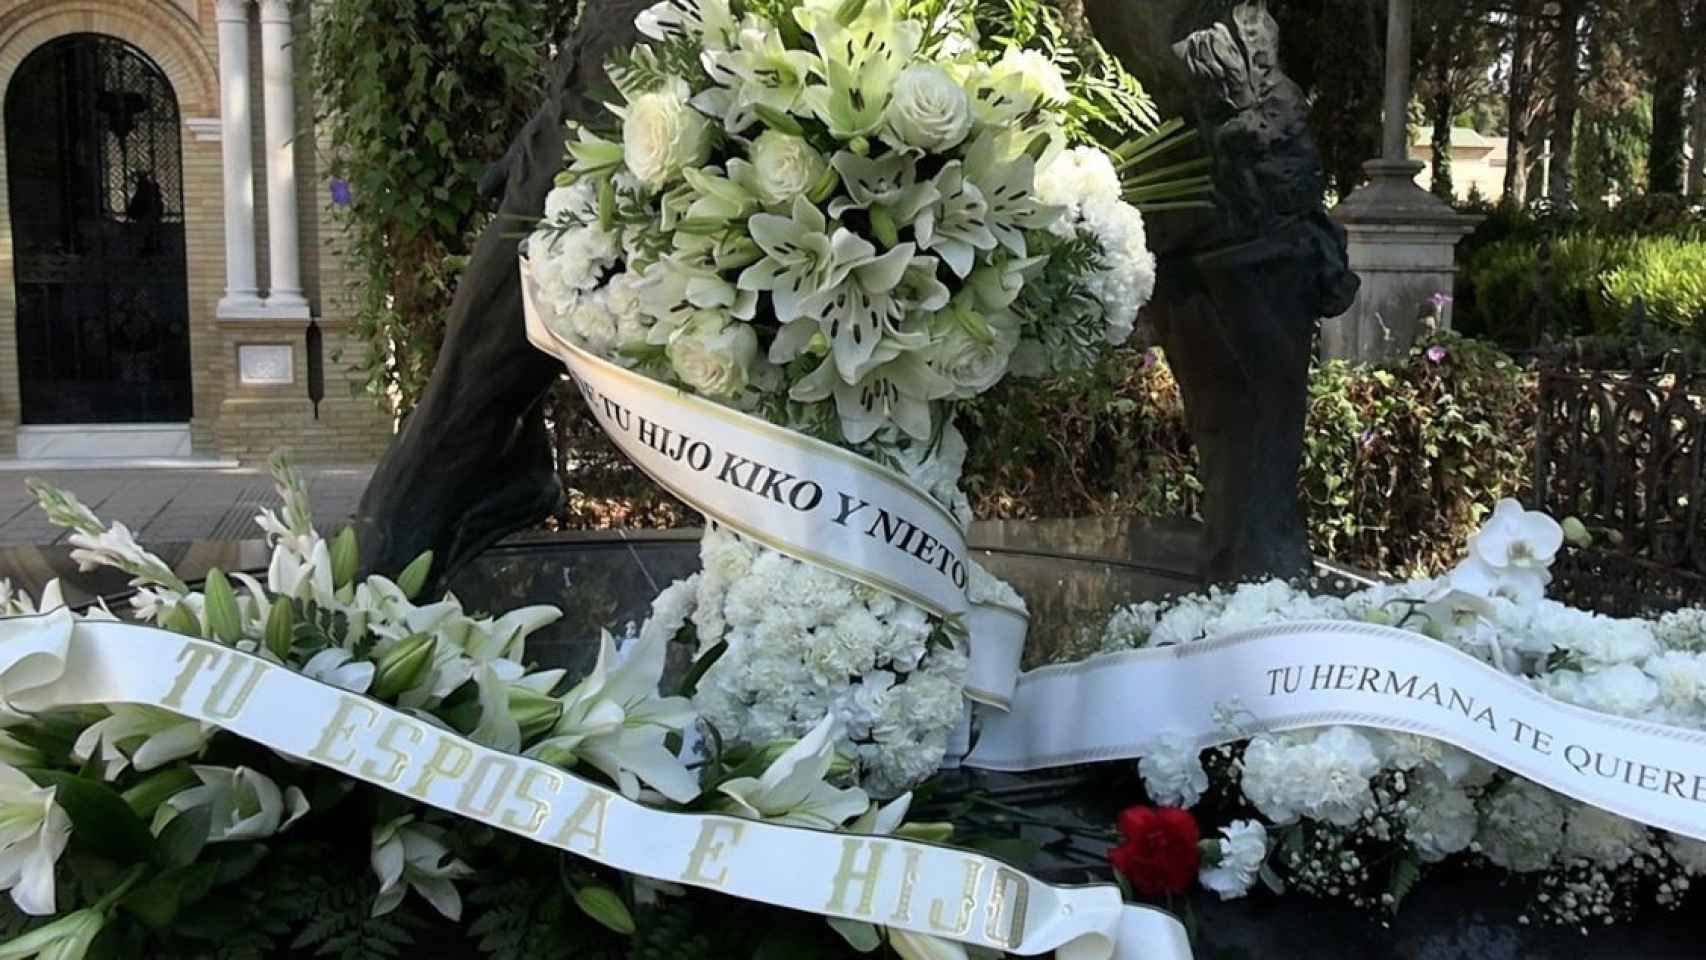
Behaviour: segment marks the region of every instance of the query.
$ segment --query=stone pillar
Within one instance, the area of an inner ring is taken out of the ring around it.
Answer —
[[[261,0],[260,9],[269,240],[270,288],[265,302],[270,316],[306,319],[311,315],[302,291],[294,145],[296,116],[290,0]]]
[[[254,234],[253,158],[250,137],[250,65],[248,35],[248,0],[217,0],[217,29],[220,81],[226,272],[226,291],[218,306],[219,317],[252,315],[263,309],[256,282],[256,254]]]
[[[1459,215],[1450,206],[1414,183],[1424,165],[1409,158],[1408,104],[1411,96],[1410,65],[1413,18],[1412,0],[1389,0],[1387,38],[1382,157],[1363,164],[1371,181],[1345,199],[1330,213],[1348,232],[1350,265],[1363,281],[1355,303],[1345,315],[1322,326],[1322,353],[1326,358],[1378,363],[1404,354],[1415,343],[1423,317],[1438,313],[1442,325],[1449,326],[1449,309],[1435,307],[1435,295],[1452,293],[1455,277],[1455,244],[1481,221],[1479,217]]]

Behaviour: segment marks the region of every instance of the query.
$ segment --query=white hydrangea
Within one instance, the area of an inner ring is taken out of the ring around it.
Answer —
[[[1565,829],[1564,842],[1564,855],[1586,859],[1600,866],[1613,867],[1621,866],[1637,854],[1648,851],[1651,845],[1647,829],[1639,823],[1587,804],[1578,804],[1571,810]]]
[[[1551,791],[1529,781],[1517,779],[1511,781],[1484,801],[1481,821],[1476,840],[1482,853],[1494,864],[1514,872],[1533,872],[1547,868],[1563,846],[1566,809],[1564,801]]]
[[[1369,781],[1380,768],[1380,762],[1368,738],[1350,727],[1336,726],[1322,730],[1280,735],[1260,735],[1251,740],[1244,753],[1241,786],[1245,797],[1273,822],[1286,825],[1304,816],[1348,827],[1374,805]]]
[[[1138,769],[1151,800],[1163,806],[1193,807],[1208,788],[1209,780],[1200,760],[1200,751],[1195,742],[1169,731],[1147,744],[1138,762]]]

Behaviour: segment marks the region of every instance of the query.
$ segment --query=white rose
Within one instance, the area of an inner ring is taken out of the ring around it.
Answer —
[[[905,144],[938,153],[946,152],[962,142],[971,128],[972,118],[969,100],[963,88],[943,69],[931,64],[917,64],[904,70],[895,83],[892,98],[886,112],[886,118],[895,135]]]
[[[1010,315],[1000,314],[984,318],[991,337],[983,338],[972,335],[961,322],[954,321],[934,346],[935,351],[932,367],[954,384],[953,399],[964,399],[979,395],[994,386],[1007,372],[1010,358],[1017,343],[1017,332],[1010,321]]]
[[[642,182],[653,188],[661,188],[677,177],[682,167],[701,165],[708,158],[710,146],[710,123],[688,104],[688,87],[681,80],[674,80],[657,90],[637,97],[628,104],[623,124],[624,161],[629,171]]]
[[[1022,78],[1022,89],[1027,93],[1057,104],[1066,102],[1069,98],[1066,82],[1058,67],[1039,51],[1008,48],[1001,59],[992,68],[992,78],[997,82],[1008,76],[1016,75]]]
[[[808,192],[829,168],[821,154],[801,138],[774,130],[766,130],[754,143],[751,155],[756,173],[756,185],[761,198],[768,204],[785,204]]]
[[[749,383],[754,366],[759,362],[756,334],[748,324],[717,319],[701,319],[686,325],[672,337],[667,348],[667,355],[676,374],[683,383],[697,392],[710,396],[730,396],[740,393]]]

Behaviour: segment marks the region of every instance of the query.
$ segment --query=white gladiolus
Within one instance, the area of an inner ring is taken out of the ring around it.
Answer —
[[[690,92],[685,82],[673,77],[670,82],[653,91],[634,98],[623,111],[623,140],[624,160],[628,171],[649,187],[659,190],[674,181],[684,167],[701,165],[706,161],[710,147],[710,122],[688,103]]]
[[[55,801],[56,788],[38,786],[23,773],[7,765],[0,764],[0,890],[9,890],[14,903],[25,913],[40,916],[55,913],[55,864],[67,844],[71,830],[71,820]]]
[[[806,194],[827,172],[828,164],[823,155],[802,138],[775,130],[767,130],[754,141],[751,155],[758,192],[765,203],[774,205],[791,204],[795,198]]]
[[[902,71],[895,83],[892,98],[887,108],[886,119],[890,129],[903,144],[935,153],[945,153],[963,142],[972,127],[971,107],[964,88],[940,67],[926,63],[913,65]]]

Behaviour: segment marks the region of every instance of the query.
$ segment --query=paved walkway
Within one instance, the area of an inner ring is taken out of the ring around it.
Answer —
[[[64,531],[48,522],[27,491],[24,481],[31,475],[75,494],[104,520],[125,522],[143,543],[160,544],[207,540],[242,540],[260,536],[253,520],[259,509],[280,504],[270,477],[264,469],[46,470],[36,474],[21,472],[0,473],[0,547],[53,545],[63,539]],[[352,515],[373,468],[369,466],[345,467],[304,467],[318,528],[328,532]]]

